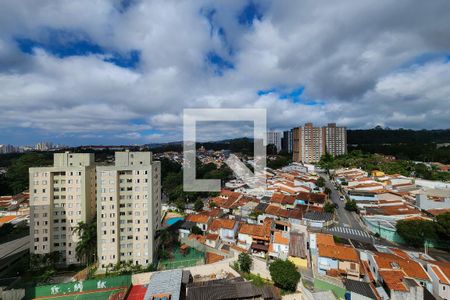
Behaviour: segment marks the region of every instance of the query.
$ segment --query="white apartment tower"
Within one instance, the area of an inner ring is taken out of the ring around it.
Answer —
[[[271,144],[276,146],[277,150],[277,152],[280,152],[282,148],[282,140],[283,134],[282,132],[272,131],[268,131],[267,134],[267,145],[269,145]]]
[[[161,195],[160,162],[152,160],[152,152],[125,152],[115,152],[115,166],[97,166],[97,210],[98,250],[99,268],[104,270],[109,265],[114,265],[121,261],[130,261],[137,265],[146,265],[153,262],[156,255],[156,249],[155,232],[160,229],[161,215]]]
[[[61,253],[61,263],[68,265],[80,263],[76,257],[75,249],[79,237],[71,231],[80,222],[89,222],[95,217],[95,175],[94,154],[66,153],[54,153],[54,165],[50,167],[38,167],[29,169],[30,183],[30,231],[33,239],[31,243],[31,254],[44,254],[56,251]]]

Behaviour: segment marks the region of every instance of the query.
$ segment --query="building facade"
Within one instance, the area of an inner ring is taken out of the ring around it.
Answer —
[[[293,161],[297,162],[310,163],[318,162],[324,153],[328,153],[334,156],[346,154],[347,144],[346,127],[337,127],[335,123],[330,123],[326,126],[322,127],[314,127],[312,123],[307,123],[302,127],[293,128]]]
[[[282,143],[281,148],[282,151],[288,153],[292,153],[293,151],[293,129],[286,131],[283,132],[283,135],[281,143]]]
[[[115,166],[107,166],[97,167],[97,205],[98,251],[99,268],[104,269],[109,265],[114,265],[120,261],[129,261],[137,265],[146,265],[152,263],[156,254],[157,243],[155,239],[156,231],[160,229],[161,220],[161,195],[160,162],[152,160],[152,152],[126,152],[115,152]]]
[[[36,254],[45,254],[56,251],[61,254],[61,263],[68,265],[79,263],[75,252],[78,236],[73,230],[79,222],[90,222],[95,216],[95,175],[94,154],[64,152],[66,153],[54,153],[54,165],[50,167],[29,168],[30,196],[30,231],[32,236],[31,253]]]
[[[268,133],[267,131],[267,145],[275,145],[277,149],[277,152],[280,152],[282,148],[282,142],[281,144],[282,138],[282,132],[273,131],[269,131]]]

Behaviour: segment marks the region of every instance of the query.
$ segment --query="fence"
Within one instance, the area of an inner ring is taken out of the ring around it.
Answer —
[[[58,298],[73,293],[86,294],[90,291],[104,292],[100,290],[104,290],[105,293],[124,288],[128,288],[131,284],[131,275],[122,275],[124,276],[111,277],[107,278],[90,280],[50,285],[38,286],[26,289],[25,299],[30,299],[38,297],[55,296]],[[91,296],[85,299],[95,299],[93,294]],[[76,298],[81,300],[81,296]]]

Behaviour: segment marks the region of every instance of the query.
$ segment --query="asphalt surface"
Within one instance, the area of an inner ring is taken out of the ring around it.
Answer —
[[[1,244],[0,247],[0,259],[3,259],[20,252],[29,249],[30,245],[31,238],[30,236],[26,236],[21,238]]]
[[[345,201],[340,201],[340,193],[335,187],[326,174],[321,174],[325,179],[325,185],[332,191],[330,197],[332,202],[338,204],[338,208],[336,210],[337,219],[339,226],[347,227],[351,228],[366,231],[360,224],[356,218],[357,218],[356,214],[352,212],[345,210]]]

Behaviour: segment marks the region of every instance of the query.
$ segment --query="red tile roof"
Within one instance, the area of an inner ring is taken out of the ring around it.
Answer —
[[[379,268],[379,269],[390,270],[403,270],[406,275],[410,277],[422,280],[430,281],[430,279],[426,272],[421,265],[417,262],[411,259],[406,259],[400,256],[394,254],[377,252],[374,256],[374,258]]]
[[[295,203],[296,197],[293,195],[286,195],[279,193],[274,193],[271,198],[271,202],[280,204],[285,205],[292,205]]]
[[[322,193],[315,193],[299,192],[296,198],[298,199],[305,200],[311,203],[315,203],[322,204],[325,202],[326,198],[326,194]]]
[[[210,222],[211,218],[209,216],[202,214],[191,214],[186,217],[186,221],[188,221],[196,223],[205,223],[205,224]]]
[[[206,264],[209,264],[217,262],[223,260],[225,257],[221,255],[211,252],[206,252],[205,257],[206,255]]]
[[[405,292],[410,291],[407,287],[403,282],[403,278],[404,280],[405,276],[404,272],[400,270],[383,270],[378,272],[383,281],[389,289],[389,290]]]
[[[236,223],[236,221],[231,219],[214,219],[209,228],[211,231],[215,231],[222,228],[223,229],[232,229],[235,227]]]

